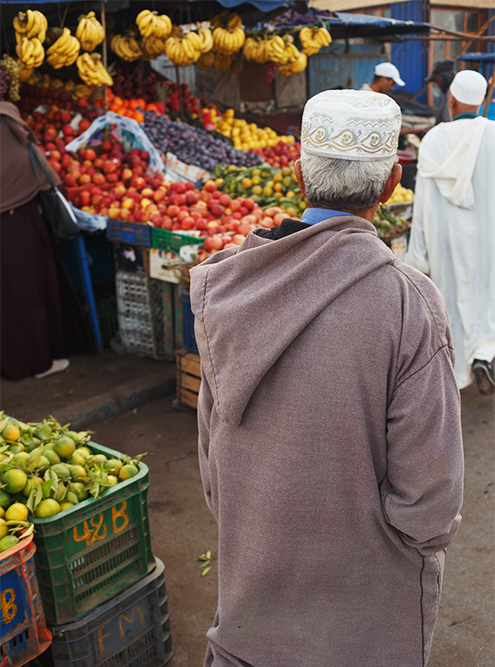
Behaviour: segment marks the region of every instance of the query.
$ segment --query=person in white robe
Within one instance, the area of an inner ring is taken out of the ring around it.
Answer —
[[[487,80],[477,72],[465,70],[456,75],[450,88],[449,106],[453,122],[440,124],[429,131],[422,141],[419,150],[413,219],[409,246],[405,261],[430,276],[444,296],[451,324],[456,359],[455,374],[459,389],[466,387],[475,379],[481,394],[492,394],[495,389],[495,379],[492,362],[495,356],[495,122],[477,115],[486,94]]]

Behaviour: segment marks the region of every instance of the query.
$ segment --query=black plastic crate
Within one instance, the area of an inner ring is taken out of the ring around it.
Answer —
[[[74,622],[52,628],[53,638],[51,650],[54,667],[161,667],[169,661],[173,653],[168,605],[163,562],[156,558],[157,565],[155,571],[104,604]]]

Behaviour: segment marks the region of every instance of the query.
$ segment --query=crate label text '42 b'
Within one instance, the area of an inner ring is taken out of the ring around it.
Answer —
[[[123,501],[119,509],[116,505],[111,508],[111,526],[108,520],[110,518],[108,512],[96,514],[88,520],[84,521],[81,529],[81,524],[74,526],[73,531],[73,538],[75,542],[85,542],[87,547],[91,546],[96,542],[105,539],[109,533],[109,528],[114,536],[126,529],[130,519],[126,513],[127,501]]]

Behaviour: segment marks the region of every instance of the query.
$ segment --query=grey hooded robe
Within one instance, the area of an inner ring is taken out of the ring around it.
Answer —
[[[275,241],[252,232],[240,247],[222,251],[192,270],[191,297],[203,375],[198,409],[200,466],[207,502],[218,523],[218,610],[210,631],[206,667],[423,667],[428,659],[439,602],[445,551],[459,527],[462,496],[463,463],[459,396],[453,372],[453,351],[445,306],[439,291],[427,277],[396,259],[365,219],[345,216],[333,218]]]

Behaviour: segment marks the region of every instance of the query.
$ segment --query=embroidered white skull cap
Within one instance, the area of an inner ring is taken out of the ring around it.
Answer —
[[[452,82],[450,87],[450,91],[453,97],[461,103],[468,105],[479,106],[483,103],[486,93],[488,84],[484,76],[478,72],[471,70],[464,70],[457,73]]]
[[[301,146],[305,152],[323,157],[363,161],[369,161],[385,159],[396,155],[402,117],[399,106],[391,97],[376,92],[348,90],[328,90],[318,94],[308,100],[304,109],[302,121]]]

